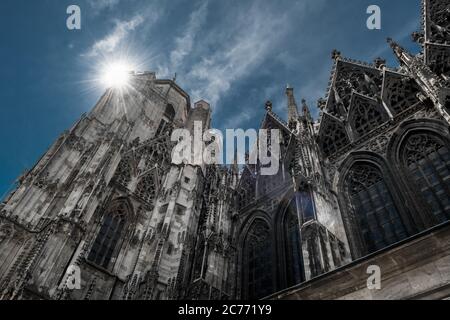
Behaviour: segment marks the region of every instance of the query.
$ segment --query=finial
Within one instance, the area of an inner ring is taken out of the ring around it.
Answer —
[[[265,109],[268,111],[272,111],[272,103],[269,99],[265,104]]]
[[[424,41],[424,32],[421,31],[417,32],[418,31],[414,32],[411,35],[412,40],[417,43],[423,45]]]
[[[400,47],[398,43],[393,40],[392,38],[388,37],[387,39],[387,43],[389,44],[391,48],[396,49]]]
[[[175,73],[173,78],[173,82],[176,82],[177,77],[177,73]]]
[[[323,98],[319,98],[317,102],[317,105],[320,110],[324,110],[326,106],[326,100]]]
[[[341,52],[336,49],[334,49],[331,54],[332,59],[335,60],[336,60],[341,57]]]
[[[387,42],[397,55],[400,55],[403,50],[404,49],[400,47],[400,45],[391,38],[387,38]]]
[[[394,53],[401,64],[405,64],[408,65],[411,61],[413,58],[414,57],[410,54],[402,47],[391,38],[387,38],[387,41],[392,49],[393,49]]]
[[[386,60],[380,57],[378,57],[374,59],[374,64],[376,68],[380,69],[386,65]]]

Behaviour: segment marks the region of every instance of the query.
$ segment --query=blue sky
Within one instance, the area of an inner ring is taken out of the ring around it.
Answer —
[[[277,0],[169,0],[0,0],[0,59],[1,63],[0,82],[0,198],[11,188],[18,174],[32,167],[53,141],[85,112],[89,111],[102,93],[101,89],[89,80],[95,78],[100,63],[105,59],[113,59],[124,52],[138,62],[140,71],[156,71],[159,78],[171,78],[177,72],[177,82],[196,100],[202,98],[211,102],[214,112],[213,127],[218,128],[258,128],[264,112],[264,102],[268,99],[273,100],[275,112],[285,117],[285,89],[287,83],[294,87],[297,100],[305,98],[311,107],[315,107],[317,99],[324,96],[332,63],[330,56],[332,49],[337,48],[344,56],[369,62],[379,56],[386,58],[391,66],[397,65],[385,39],[390,35],[411,51],[417,52],[417,46],[410,41],[410,33],[420,28],[420,0]],[[82,30],[70,31],[66,28],[66,9],[72,3],[81,7]],[[366,26],[366,8],[372,4],[380,5],[382,17],[382,30],[368,30]]]

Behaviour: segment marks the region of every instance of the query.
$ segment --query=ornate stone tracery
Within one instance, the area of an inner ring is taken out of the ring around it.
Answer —
[[[364,163],[358,163],[353,166],[347,174],[345,178],[345,186],[352,211],[353,219],[355,225],[349,227],[358,232],[364,244],[365,249],[367,254],[376,250],[405,238],[408,234],[398,210],[397,205],[394,200],[381,172],[376,166]]]
[[[353,95],[348,117],[349,117],[348,121],[352,129],[354,130],[358,137],[364,136],[364,135],[377,128],[382,124],[388,119],[386,112],[376,101],[363,97],[359,95]]]
[[[406,76],[391,72],[386,71],[384,79],[383,99],[390,108],[393,113],[397,114],[407,109],[412,106],[419,101],[417,95],[419,91],[418,85],[416,84],[414,80]]]
[[[426,133],[416,133],[407,137],[401,150],[401,158],[406,171],[409,173],[409,178],[413,183],[414,188],[429,206],[433,215],[436,217],[437,221],[441,222],[450,218],[450,201],[448,196],[450,193],[450,152],[444,141],[434,134]]]
[[[450,11],[448,3],[445,1],[425,1],[426,10],[425,23],[427,41],[446,44],[450,44]]]
[[[130,219],[131,214],[129,206],[126,202],[119,200],[111,205],[104,216],[100,227],[89,253],[87,259],[91,262],[105,269],[109,268],[111,260],[118,254],[118,244],[124,239],[121,239],[125,231],[125,227]]]
[[[324,114],[318,138],[320,147],[325,156],[329,156],[345,146],[350,143],[345,127],[339,120],[329,115]]]

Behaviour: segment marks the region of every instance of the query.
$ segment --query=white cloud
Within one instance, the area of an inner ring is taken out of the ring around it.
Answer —
[[[135,15],[131,20],[127,21],[117,21],[114,30],[104,38],[97,41],[88,51],[84,56],[93,57],[110,53],[114,52],[116,48],[120,45],[122,41],[126,39],[130,32],[133,31],[140,25],[144,22],[144,18],[140,15]]]
[[[185,32],[182,37],[179,37],[175,39],[176,46],[175,50],[172,51],[170,55],[171,64],[173,68],[177,68],[183,60],[192,50],[194,43],[195,38],[202,25],[203,25],[206,19],[208,3],[206,0],[198,9],[191,13],[189,21]]]
[[[194,97],[202,97],[206,99],[214,106],[218,103],[222,96],[228,92],[233,83],[247,76],[265,60],[276,46],[286,27],[283,23],[284,17],[275,15],[270,12],[264,12],[254,6],[250,11],[242,15],[236,20],[236,24],[226,32],[218,33],[214,34],[215,44],[220,46],[220,48],[211,53],[206,52],[201,61],[193,65],[192,69],[187,76],[188,82],[197,84],[192,89],[192,93]]]

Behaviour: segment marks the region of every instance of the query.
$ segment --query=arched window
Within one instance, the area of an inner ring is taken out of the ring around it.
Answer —
[[[128,213],[128,208],[124,202],[120,202],[115,205],[106,215],[103,220],[102,224],[92,247],[88,257],[88,260],[93,263],[106,269],[108,268],[113,256],[117,254],[116,250],[123,234],[126,221],[126,217]]]
[[[171,123],[174,120],[176,113],[174,108],[172,104],[167,104],[164,114],[164,115]]]
[[[315,207],[313,198],[310,190],[309,189],[305,189],[305,190],[297,192],[296,194],[297,204],[299,207],[300,213],[303,220],[303,223],[313,219],[315,218]]]
[[[295,285],[304,281],[303,270],[303,261],[301,244],[300,233],[300,227],[296,207],[295,198],[290,204],[285,215],[285,218],[283,222],[285,231],[285,239],[286,271],[286,278],[288,287]]]
[[[243,299],[260,299],[274,292],[273,283],[273,275],[271,237],[269,226],[263,220],[257,219],[251,226],[245,238],[243,252]]]
[[[416,133],[408,137],[405,141],[401,150],[402,160],[404,166],[408,172],[414,186],[416,187],[430,207],[437,220],[441,222],[448,220],[450,216],[450,155],[449,150],[444,141],[432,134],[420,133]]]
[[[371,164],[355,164],[350,170],[346,176],[345,183],[351,206],[354,212],[355,226],[360,233],[366,247],[368,253],[372,252],[399,241],[403,239],[407,236],[407,232],[396,207],[379,168]]]

